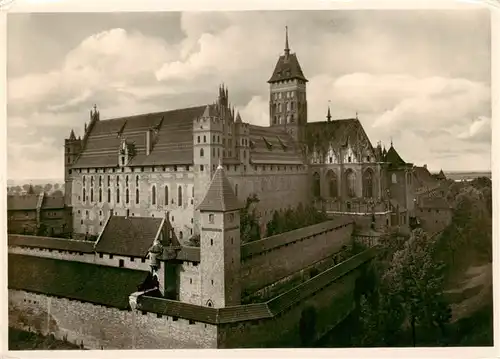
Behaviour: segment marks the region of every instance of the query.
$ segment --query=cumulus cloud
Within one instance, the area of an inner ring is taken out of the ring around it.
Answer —
[[[334,118],[344,118],[358,115],[372,141],[393,139],[403,157],[416,163],[433,157],[436,168],[463,169],[475,161],[488,168],[490,118],[489,13],[431,12],[336,12],[285,12],[181,13],[177,24],[170,16],[169,35],[161,36],[162,28],[150,29],[147,21],[135,22],[128,14],[120,26],[89,33],[78,39],[69,51],[43,54],[42,59],[53,64],[50,70],[39,72],[35,59],[23,59],[23,66],[34,70],[19,71],[19,65],[8,83],[9,177],[29,177],[48,172],[24,165],[42,148],[56,158],[42,161],[50,170],[47,177],[62,177],[62,143],[72,127],[80,134],[91,106],[96,102],[103,118],[164,110],[213,102],[217,87],[222,82],[229,84],[231,102],[239,109],[244,121],[265,126],[268,122],[268,79],[284,46],[284,26],[289,25],[291,50],[296,53],[308,80],[308,97],[309,121],[324,121],[329,102]],[[25,19],[13,25],[9,20],[9,37],[19,33],[17,40],[49,39],[43,28],[30,29],[32,22]],[[10,61],[21,58],[21,46],[13,46],[9,52]],[[445,159],[443,142],[451,144],[456,151]],[[86,24],[82,17],[77,33],[85,34]],[[66,32],[61,38],[71,37],[74,32]],[[57,42],[52,33],[51,50]],[[33,131],[33,135],[26,135],[26,129]]]

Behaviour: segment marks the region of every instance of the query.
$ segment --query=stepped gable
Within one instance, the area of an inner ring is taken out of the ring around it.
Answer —
[[[131,256],[145,258],[149,250],[157,236],[163,222],[163,218],[145,217],[134,217],[112,216],[107,223],[95,247],[95,252],[103,253],[126,256]]]
[[[233,189],[226,176],[222,165],[219,165],[209,185],[205,196],[198,207],[198,210],[203,211],[223,212],[239,210],[239,209],[244,208],[235,195]]]
[[[26,195],[9,195],[7,198],[7,208],[9,211],[14,210],[36,210],[37,206],[38,198],[39,196],[35,194],[28,194]]]
[[[385,162],[387,162],[392,166],[402,166],[406,165],[406,163],[400,156],[395,149],[391,143],[391,146],[387,152],[386,156],[385,157]]]
[[[202,115],[206,106],[187,108],[105,120],[96,121],[89,134],[85,147],[72,168],[103,167],[115,167],[118,163],[118,155],[121,143],[123,139],[134,145],[136,154],[132,158],[128,165],[133,166],[172,165],[193,164],[193,156],[192,124],[194,119]],[[146,134],[147,130],[151,130],[152,149],[149,155],[146,154]]]
[[[253,125],[249,125],[250,163],[254,164],[299,165],[304,164],[301,154],[297,150],[296,145],[291,136],[286,132],[279,128],[273,127],[264,127]]]
[[[76,300],[123,309],[127,309],[129,305],[128,297],[132,293],[137,291],[139,285],[145,281],[147,273],[136,270],[99,265],[74,261],[69,261],[8,253],[8,288]]]
[[[278,60],[272,75],[268,82],[270,83],[295,79],[299,79],[306,82],[308,81],[305,77],[302,70],[297,57],[296,53],[292,53],[287,56],[286,54],[280,56]]]
[[[312,122],[306,124],[306,144],[310,153],[316,150],[324,153],[328,152],[329,147],[332,146],[334,151],[338,152],[341,148],[345,148],[348,144],[352,149],[356,156],[360,157],[367,152],[375,157],[375,152],[367,135],[362,125],[359,120],[355,118],[349,119],[341,119],[330,121]]]

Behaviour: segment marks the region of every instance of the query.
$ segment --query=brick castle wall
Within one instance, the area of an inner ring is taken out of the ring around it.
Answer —
[[[135,349],[206,348],[215,348],[217,344],[217,326],[196,322],[191,322],[181,318],[175,319],[165,316],[159,317],[155,314],[136,312],[134,317],[134,312],[112,308],[108,308],[87,303],[15,290],[9,290],[9,326],[23,330],[35,331],[46,335],[52,332],[56,338],[61,340],[65,338],[70,342],[83,345],[88,349]]]
[[[284,246],[273,249],[242,260],[241,272],[242,290],[249,292],[255,291],[293,273],[297,272],[310,265],[325,258],[328,258],[340,250],[343,245],[347,245],[351,240],[351,236],[354,225],[350,224],[343,227],[334,229],[328,232],[311,237],[301,239],[297,241]]]

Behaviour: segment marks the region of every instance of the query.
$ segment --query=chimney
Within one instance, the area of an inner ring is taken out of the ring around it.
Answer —
[[[427,168],[427,164],[424,164],[423,166],[426,170]]]
[[[146,155],[149,155],[151,151],[151,129],[148,129],[146,133]]]

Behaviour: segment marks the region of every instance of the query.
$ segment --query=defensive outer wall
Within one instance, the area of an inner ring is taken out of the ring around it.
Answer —
[[[135,292],[147,274],[145,266],[138,261],[137,268],[117,268],[114,263],[106,263],[92,260],[92,248],[71,246],[61,249],[63,244],[51,244],[52,250],[33,247],[33,239],[30,248],[23,247],[21,237],[9,238],[9,326],[38,332],[81,344],[90,349],[131,349],[277,347],[298,345],[300,341],[299,327],[305,308],[313,307],[317,318],[313,336],[318,338],[339,323],[355,306],[355,285],[365,266],[375,254],[374,249],[370,249],[332,267],[267,301],[218,309],[150,296],[150,292]],[[242,284],[247,292],[253,292],[290,276],[336,253],[351,240],[352,222],[336,220],[271,237],[242,246]],[[34,271],[43,269],[43,275],[38,278],[31,276]],[[199,262],[199,256],[191,255],[184,259]],[[36,255],[37,251],[43,252],[43,256]]]

